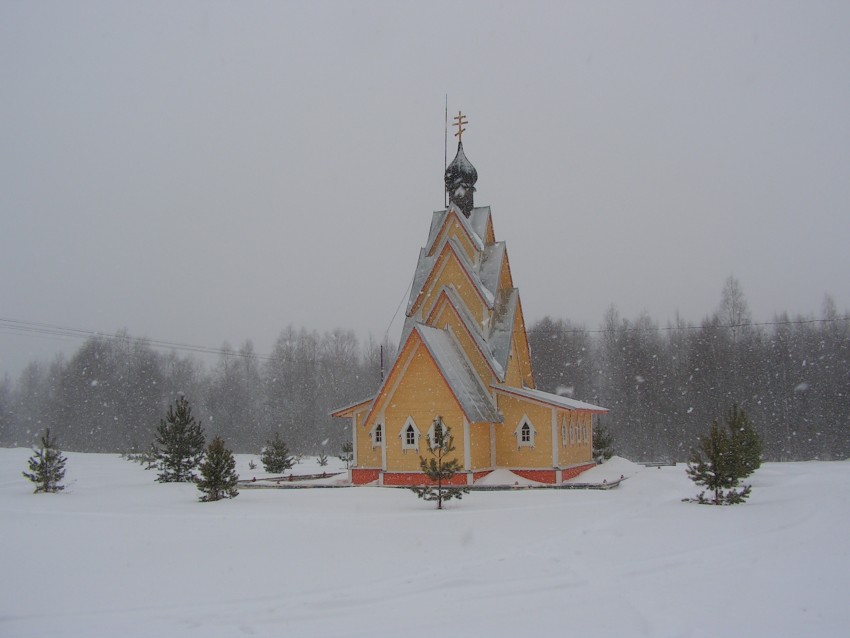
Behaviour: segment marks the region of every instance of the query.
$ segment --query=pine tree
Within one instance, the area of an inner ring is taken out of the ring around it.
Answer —
[[[353,446],[351,442],[347,442],[342,445],[341,452],[338,458],[345,463],[346,470],[350,469],[354,457],[353,452]]]
[[[283,473],[286,469],[291,469],[295,461],[290,454],[288,447],[280,436],[279,432],[275,432],[274,436],[267,441],[262,453],[261,460],[266,472],[277,474]]]
[[[438,509],[442,509],[443,502],[453,499],[461,499],[463,495],[470,493],[467,487],[451,486],[450,482],[456,473],[462,469],[460,462],[455,458],[447,461],[447,456],[455,451],[453,440],[450,430],[443,422],[441,417],[437,416],[433,423],[433,444],[428,447],[432,457],[428,459],[420,456],[420,466],[422,470],[431,481],[431,485],[411,488],[419,497],[427,501],[436,501]]]
[[[747,477],[760,467],[761,463],[762,444],[760,438],[754,429],[745,411],[734,404],[727,413],[726,422],[730,432],[730,442],[733,453],[739,464],[738,473],[741,478]]]
[[[235,498],[238,494],[237,486],[238,476],[235,471],[235,460],[231,450],[226,448],[224,442],[220,437],[216,436],[207,448],[204,459],[200,465],[201,478],[197,482],[197,487],[204,494],[198,498],[202,501],[215,501],[227,498]]]
[[[328,455],[323,452],[317,456],[317,460],[318,464],[320,467],[324,467],[328,465]]]
[[[203,430],[200,422],[195,420],[191,413],[191,408],[187,399],[182,396],[177,399],[175,406],[169,406],[166,418],[160,422],[156,432],[157,462],[159,472],[157,482],[189,482],[195,480],[194,472],[203,457],[205,443]]]
[[[610,432],[605,426],[597,425],[593,430],[593,458],[597,463],[601,463],[611,458],[614,454],[613,441],[613,437]]]
[[[741,474],[741,461],[732,443],[732,437],[726,428],[719,426],[716,419],[712,424],[709,434],[701,438],[698,448],[692,450],[690,461],[687,468],[687,476],[698,485],[702,485],[715,494],[713,500],[705,497],[705,490],[696,497],[698,503],[720,505],[741,503],[750,495],[751,486],[747,485],[738,490]]]
[[[33,450],[34,454],[28,461],[29,473],[23,471],[22,475],[36,485],[34,493],[45,492],[59,492],[65,488],[60,482],[64,479],[66,458],[62,454],[56,443],[55,438],[51,440],[49,428],[41,439],[41,448]]]

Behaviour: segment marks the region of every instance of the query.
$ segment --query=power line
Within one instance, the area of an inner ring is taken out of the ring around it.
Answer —
[[[222,348],[216,348],[205,346],[147,338],[138,338],[126,333],[110,333],[37,322],[26,321],[4,318],[0,318],[0,331],[15,335],[58,339],[68,341],[94,338],[109,341],[136,340],[141,341],[154,348],[174,350],[199,354],[221,355],[226,354],[239,357],[245,357],[252,356],[260,360],[271,360],[272,356],[263,354],[253,353],[249,355],[236,351],[228,351]]]
[[[257,353],[245,354],[238,351],[228,351],[220,347],[213,347],[147,338],[138,338],[126,333],[110,333],[37,322],[0,318],[0,333],[40,338],[50,338],[68,342],[94,338],[109,341],[136,340],[158,349],[171,350],[207,355],[221,355],[226,354],[236,357],[247,357],[252,356],[259,360],[268,361],[274,358],[270,355]],[[723,330],[756,327],[806,325],[850,322],[850,316],[821,319],[807,319],[729,324],[721,324],[649,326],[627,325],[614,328],[589,329],[580,327],[572,328],[561,327],[541,328],[532,327],[529,331],[556,334],[614,334],[624,332],[651,331],[659,332],[705,330]],[[388,333],[403,302],[408,293],[406,291],[387,329]]]
[[[597,334],[642,331],[667,331],[720,330],[754,327],[798,325],[850,322],[850,316],[825,319],[804,319],[780,321],[739,323],[735,324],[719,324],[650,326],[641,326],[632,324],[613,328],[587,329],[582,327],[572,328],[555,327],[551,328],[537,328],[533,325],[529,331],[534,331],[546,333],[555,333],[572,334],[576,333]]]

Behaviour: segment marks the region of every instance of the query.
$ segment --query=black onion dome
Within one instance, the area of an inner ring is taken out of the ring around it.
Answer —
[[[478,176],[477,171],[465,155],[461,141],[459,142],[456,156],[446,169],[445,176],[445,182],[446,188],[451,194],[459,186],[472,187],[477,182]]]

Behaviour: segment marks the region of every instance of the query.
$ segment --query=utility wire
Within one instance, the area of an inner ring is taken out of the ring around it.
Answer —
[[[10,334],[37,337],[54,338],[66,341],[94,338],[110,341],[133,340],[137,338],[125,333],[110,333],[50,324],[4,318],[0,318],[0,331]],[[165,349],[204,354],[220,355],[226,353],[233,356],[242,357],[250,356],[236,351],[227,351],[222,348],[216,348],[191,344],[146,338],[140,340],[152,347],[160,349]],[[250,353],[259,360],[272,360],[270,355]]]
[[[678,325],[656,326],[640,326],[632,324],[613,328],[588,329],[583,327],[569,328],[560,327],[546,328],[537,328],[533,326],[530,331],[549,333],[560,333],[569,334],[582,333],[595,334],[642,331],[665,331],[720,330],[750,327],[797,325],[850,322],[850,316],[825,319],[806,319],[764,322],[749,322],[733,324]]]
[[[556,327],[548,328],[537,328],[533,327],[529,331],[555,334],[598,334],[645,331],[666,332],[678,330],[684,331],[703,330],[723,330],[750,327],[758,327],[841,323],[850,322],[850,316],[846,316],[823,319],[807,319],[729,324],[647,326],[627,325],[612,329],[604,328],[597,329]],[[70,341],[94,338],[110,341],[137,340],[137,338],[126,333],[110,333],[51,324],[5,318],[0,318],[0,333],[40,338],[51,338],[63,341]],[[147,338],[140,338],[142,342],[154,348],[210,355],[228,354],[237,357],[252,356],[259,360],[267,361],[274,359],[271,355],[256,353],[248,355],[235,351],[229,351],[219,348]],[[412,279],[388,326],[384,336],[385,340],[412,285]]]

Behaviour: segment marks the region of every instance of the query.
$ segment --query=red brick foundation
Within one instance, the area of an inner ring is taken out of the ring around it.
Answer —
[[[420,472],[384,472],[382,484],[386,486],[416,486],[432,484],[425,474]],[[523,478],[546,484],[556,484],[557,480],[556,469],[511,469],[513,473]],[[361,485],[372,483],[378,480],[382,474],[380,469],[360,468],[353,468],[351,472],[352,484]],[[590,468],[595,467],[595,463],[589,463],[561,470],[563,481],[574,478]],[[455,475],[446,485],[462,486],[467,484],[467,475],[464,471]],[[473,481],[476,481],[491,473],[491,469],[472,473]]]
[[[420,472],[416,473],[388,472],[383,473],[383,485],[388,486],[415,486],[436,485],[425,474]],[[467,484],[467,477],[466,473],[458,473],[449,481],[444,483],[444,485],[462,486]]]
[[[371,469],[353,468],[351,471],[351,476],[352,484],[357,485],[361,485],[371,483],[379,479],[380,469]]]
[[[553,484],[557,483],[557,471],[554,469],[536,470],[532,469],[510,469],[513,473],[523,478],[546,484]],[[596,466],[593,462],[561,470],[562,478],[562,482],[577,477],[583,472]]]
[[[552,484],[556,483],[556,473],[554,469],[540,470],[532,470],[510,469],[511,472],[523,478],[546,484]]]
[[[583,465],[573,467],[562,470],[562,480],[565,481],[574,478],[582,473],[587,470],[592,468],[596,466],[596,463],[588,463]]]

